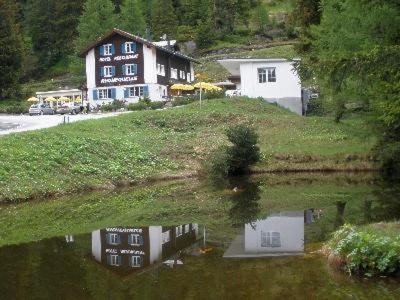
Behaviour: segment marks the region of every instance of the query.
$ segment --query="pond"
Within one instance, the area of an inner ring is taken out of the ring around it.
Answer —
[[[361,224],[398,218],[400,214],[397,188],[380,182],[370,176],[324,176],[287,176],[242,178],[218,187],[194,181],[188,181],[105,194],[95,194],[3,208],[0,213],[1,242],[0,255],[1,286],[1,299],[283,299],[400,299],[400,280],[395,278],[383,278],[371,279],[349,275],[330,268],[325,257],[318,251],[334,230],[346,222]],[[46,218],[52,210],[55,218]]]

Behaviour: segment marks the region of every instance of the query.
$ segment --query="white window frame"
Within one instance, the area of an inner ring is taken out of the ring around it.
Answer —
[[[110,257],[110,265],[113,266],[119,266],[118,261],[118,259],[119,255],[113,254],[111,254]]]
[[[103,52],[104,56],[111,56],[112,54],[112,44],[106,44],[104,45],[103,46]]]
[[[177,225],[175,229],[176,237],[182,236],[183,232],[183,226],[181,225]]]
[[[264,232],[266,231],[261,231],[261,247],[276,248],[277,248],[281,247],[281,243],[280,232],[270,231]]]
[[[187,233],[190,231],[190,227],[189,224],[186,224],[184,228],[184,232]]]
[[[169,229],[168,231],[162,232],[162,244],[164,244],[168,242],[170,242],[171,238],[171,233]]]
[[[274,67],[264,67],[262,68],[258,68],[258,83],[272,83],[276,82],[277,78],[276,77],[276,68]]]
[[[189,82],[190,84],[191,80],[191,73],[189,72],[188,71],[187,75],[186,79],[187,77],[187,82]]]
[[[157,63],[157,75],[161,76],[165,76],[165,66],[161,64]]]
[[[169,76],[173,79],[178,79],[178,70],[176,68],[172,68],[170,69],[171,75]]]
[[[126,71],[125,75],[134,75],[136,74],[133,69],[133,66],[136,64],[126,64],[125,67],[125,73]]]
[[[106,89],[98,89],[98,99],[100,100],[111,99],[111,89],[104,88]]]
[[[135,87],[130,87],[129,90],[129,96],[130,98],[137,97],[143,97],[144,95],[144,86],[133,86]]]
[[[131,236],[132,243],[129,244],[132,246],[140,246],[139,239],[140,235],[138,234],[130,234]]]
[[[141,266],[140,262],[141,258],[140,256],[132,256],[130,257],[131,261],[131,266],[135,268],[141,267]]]
[[[125,45],[125,53],[129,54],[134,53],[133,48],[133,42],[126,42]]]
[[[103,77],[111,77],[113,76],[112,72],[113,74],[112,69],[113,71],[113,66],[104,66],[103,69]]]
[[[179,74],[180,72],[180,78],[185,80],[186,78],[186,72],[181,70],[180,70]]]

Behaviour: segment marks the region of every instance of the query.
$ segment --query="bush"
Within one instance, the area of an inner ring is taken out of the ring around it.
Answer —
[[[0,101],[0,113],[13,114],[20,114],[27,113],[29,108],[32,103],[19,101]]]
[[[132,103],[127,106],[127,109],[130,111],[135,111],[144,110],[148,109],[148,107],[146,103],[142,101],[141,103],[140,101],[137,103]]]
[[[400,270],[400,236],[392,237],[378,236],[373,233],[361,231],[350,225],[344,225],[341,229],[334,233],[332,240],[328,243],[328,247],[332,255],[340,258],[344,263],[344,268],[350,273],[354,273],[364,274],[368,276],[378,275],[393,274]]]
[[[155,102],[150,102],[148,105],[149,108],[154,110],[156,109],[160,109],[164,107],[164,102],[158,101],[153,101]]]
[[[260,151],[257,145],[258,140],[258,136],[254,128],[250,125],[240,124],[229,127],[226,132],[228,139],[232,144],[230,147],[225,146],[221,147],[212,154],[210,158],[204,166],[204,167],[212,177],[226,177],[232,175],[241,175],[249,173],[250,166],[259,161],[260,157]]]
[[[101,110],[109,112],[114,111],[116,111],[125,107],[125,102],[121,100],[115,100],[111,103],[107,104],[101,106]]]
[[[172,102],[172,106],[177,106],[186,105],[192,103],[196,101],[196,98],[194,97],[185,97],[181,96],[183,97],[175,97]]]

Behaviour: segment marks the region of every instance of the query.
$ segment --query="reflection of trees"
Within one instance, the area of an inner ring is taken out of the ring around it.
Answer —
[[[259,204],[260,194],[260,190],[258,184],[250,180],[246,177],[240,177],[230,181],[230,188],[235,190],[229,198],[232,204],[232,205],[229,211],[229,215],[232,222],[233,226],[238,227],[244,225],[242,224],[251,223],[255,221],[261,209]]]
[[[394,179],[382,177],[379,177],[376,182],[376,187],[374,191],[374,194],[376,198],[376,205],[373,210],[375,215],[378,220],[391,220],[396,219],[400,217],[400,179]]]
[[[336,214],[334,226],[336,228],[342,226],[344,223],[344,213],[347,201],[337,201],[336,204]]]

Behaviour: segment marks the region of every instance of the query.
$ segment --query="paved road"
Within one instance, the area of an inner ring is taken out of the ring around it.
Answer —
[[[0,115],[0,135],[4,135],[12,133],[35,130],[45,128],[53,127],[63,123],[65,117],[61,115],[48,115],[40,116],[18,115]],[[115,116],[126,112],[118,113],[107,113],[99,114],[77,115],[69,115],[65,116],[67,118],[69,118],[69,122],[73,122],[91,119],[96,119]]]

